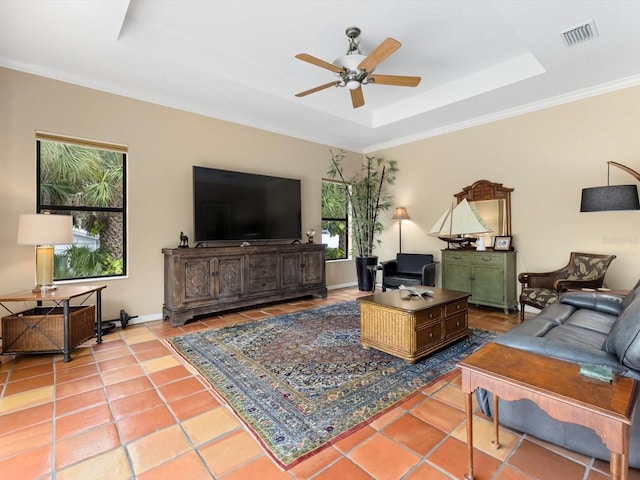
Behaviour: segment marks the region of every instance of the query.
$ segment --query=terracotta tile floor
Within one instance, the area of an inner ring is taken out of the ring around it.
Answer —
[[[327,299],[307,299],[194,321],[180,328],[171,328],[167,322],[157,321],[120,328],[105,336],[102,345],[88,342],[72,352],[72,362],[64,363],[60,355],[4,355],[0,368],[0,479],[116,480],[211,479],[235,480],[310,479],[318,480],[401,479],[409,480],[462,478],[466,470],[466,439],[459,374],[431,387],[350,436],[284,473],[278,468],[230,411],[219,403],[209,387],[162,342],[164,338],[190,331],[262,319],[273,315],[353,299],[363,294],[351,288],[331,291]],[[598,480],[608,478],[608,464],[548,445],[528,436],[505,430],[500,435],[505,446],[497,451],[490,446],[491,424],[479,414],[474,419],[476,478],[505,480],[528,479]],[[471,309],[470,326],[505,332],[518,323],[517,314],[505,315],[494,309]],[[640,471],[632,470],[630,479],[640,480]]]

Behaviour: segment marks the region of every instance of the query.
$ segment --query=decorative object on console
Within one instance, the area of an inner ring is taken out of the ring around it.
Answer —
[[[623,170],[633,176],[636,180],[640,181],[640,174],[632,169],[626,166],[610,160],[607,164],[607,186],[586,188],[582,190],[581,206],[580,211],[585,212],[610,211],[621,210],[640,210],[640,202],[636,185],[609,185],[610,166],[613,165]]]
[[[186,235],[181,231],[180,234],[180,243],[179,248],[189,248],[188,240],[188,236]]]
[[[53,215],[47,214],[22,214],[19,218],[17,243],[21,245],[36,245],[36,285],[32,292],[37,292],[51,290],[57,287],[53,284],[54,274],[54,244],[70,244],[72,240],[72,217],[68,215]]]
[[[315,233],[316,233],[314,229],[308,229],[306,232],[307,237],[308,241],[310,244],[314,243],[314,239]]]
[[[333,81],[297,94],[296,97],[302,97],[332,87],[346,87],[350,90],[353,108],[364,106],[364,98],[361,86],[370,83],[395,86],[416,87],[421,81],[420,77],[390,75],[371,75],[376,66],[401,47],[401,43],[392,38],[387,38],[366,57],[360,53],[358,37],[362,31],[357,27],[350,27],[345,31],[350,43],[346,54],[337,58],[331,63],[319,59],[308,54],[303,53],[296,55],[296,58],[328,70],[339,75],[340,80]]]
[[[512,248],[511,244],[512,242],[512,237],[510,236],[496,236],[495,239],[494,247],[493,247],[495,251],[510,251]]]
[[[471,243],[476,241],[478,237],[473,234],[486,233],[491,231],[484,221],[478,214],[476,209],[464,198],[457,206],[446,211],[431,229],[428,233],[428,235],[436,236],[449,244],[456,244],[463,248]]]
[[[335,154],[330,150],[332,155],[330,168],[328,173],[331,178],[340,178],[350,205],[352,216],[352,227],[353,249],[356,255],[356,265],[359,291],[372,291],[372,279],[367,266],[377,264],[378,258],[372,254],[374,245],[380,241],[375,237],[384,230],[384,226],[379,220],[380,212],[388,210],[391,206],[392,195],[388,193],[387,186],[394,183],[397,171],[396,160],[386,160],[380,157],[366,155],[364,162],[350,179],[345,178],[343,163],[346,156],[343,149]]]
[[[406,220],[410,219],[406,210],[404,207],[397,207],[394,214],[392,218],[398,220],[399,236],[399,252],[402,253],[402,220]]]

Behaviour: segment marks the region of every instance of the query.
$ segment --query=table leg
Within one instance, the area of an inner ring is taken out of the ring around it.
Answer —
[[[470,393],[465,393],[465,401],[466,423],[467,435],[468,457],[468,473],[464,475],[464,480],[473,480],[473,431],[472,433],[473,427],[472,420],[473,422],[473,417],[472,392],[468,392]]]
[[[102,314],[101,299],[101,290],[96,290],[96,319],[97,323],[96,334],[96,343],[102,343],[102,317],[101,312]]]
[[[494,448],[498,449],[500,448],[499,437],[499,400],[498,396],[494,394],[493,397],[493,417],[494,437],[492,441]]]
[[[63,301],[63,325],[64,345],[63,350],[64,362],[68,362],[71,360],[70,353],[70,344],[69,340],[70,332],[70,312],[69,299]]]
[[[611,480],[621,480],[621,467],[622,460],[620,454],[612,452],[610,452],[610,476]],[[624,475],[624,476],[626,480],[626,475]]]
[[[623,424],[623,452],[621,456],[621,480],[627,480],[628,476],[629,449],[630,437],[630,432],[631,430],[629,426]]]

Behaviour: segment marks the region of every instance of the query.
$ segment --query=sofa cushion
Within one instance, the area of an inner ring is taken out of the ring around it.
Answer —
[[[578,309],[565,323],[565,325],[570,325],[602,334],[604,341],[610,332],[614,323],[617,319],[617,316],[590,310],[588,309]],[[601,345],[597,348],[602,348],[602,343]]]
[[[398,253],[396,257],[396,271],[400,273],[407,273],[421,275],[424,266],[433,262],[433,255],[429,254],[406,254]]]
[[[560,303],[571,305],[577,308],[583,308],[599,312],[603,312],[617,317],[623,309],[622,305],[623,301],[622,296],[611,294],[592,291],[575,291],[561,294],[560,299]]]
[[[542,309],[539,314],[532,319],[525,322],[526,323],[534,319],[542,319],[553,323],[556,325],[564,323],[577,310],[574,306],[565,304],[558,302],[554,302]],[[516,327],[520,329],[520,326]]]
[[[602,350],[607,339],[607,335],[596,331],[583,328],[579,326],[568,324],[560,325],[551,330],[545,335],[545,339],[578,346],[588,349],[597,350]]]
[[[610,353],[615,353],[618,357],[623,365],[633,369],[640,370],[640,295],[625,309],[615,322],[609,334],[605,343],[605,350]]]

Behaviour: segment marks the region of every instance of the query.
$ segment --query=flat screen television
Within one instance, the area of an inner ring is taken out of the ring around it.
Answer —
[[[194,230],[196,244],[212,242],[237,242],[280,241],[300,239],[302,235],[301,222],[301,183],[299,179],[294,179],[193,166]]]

